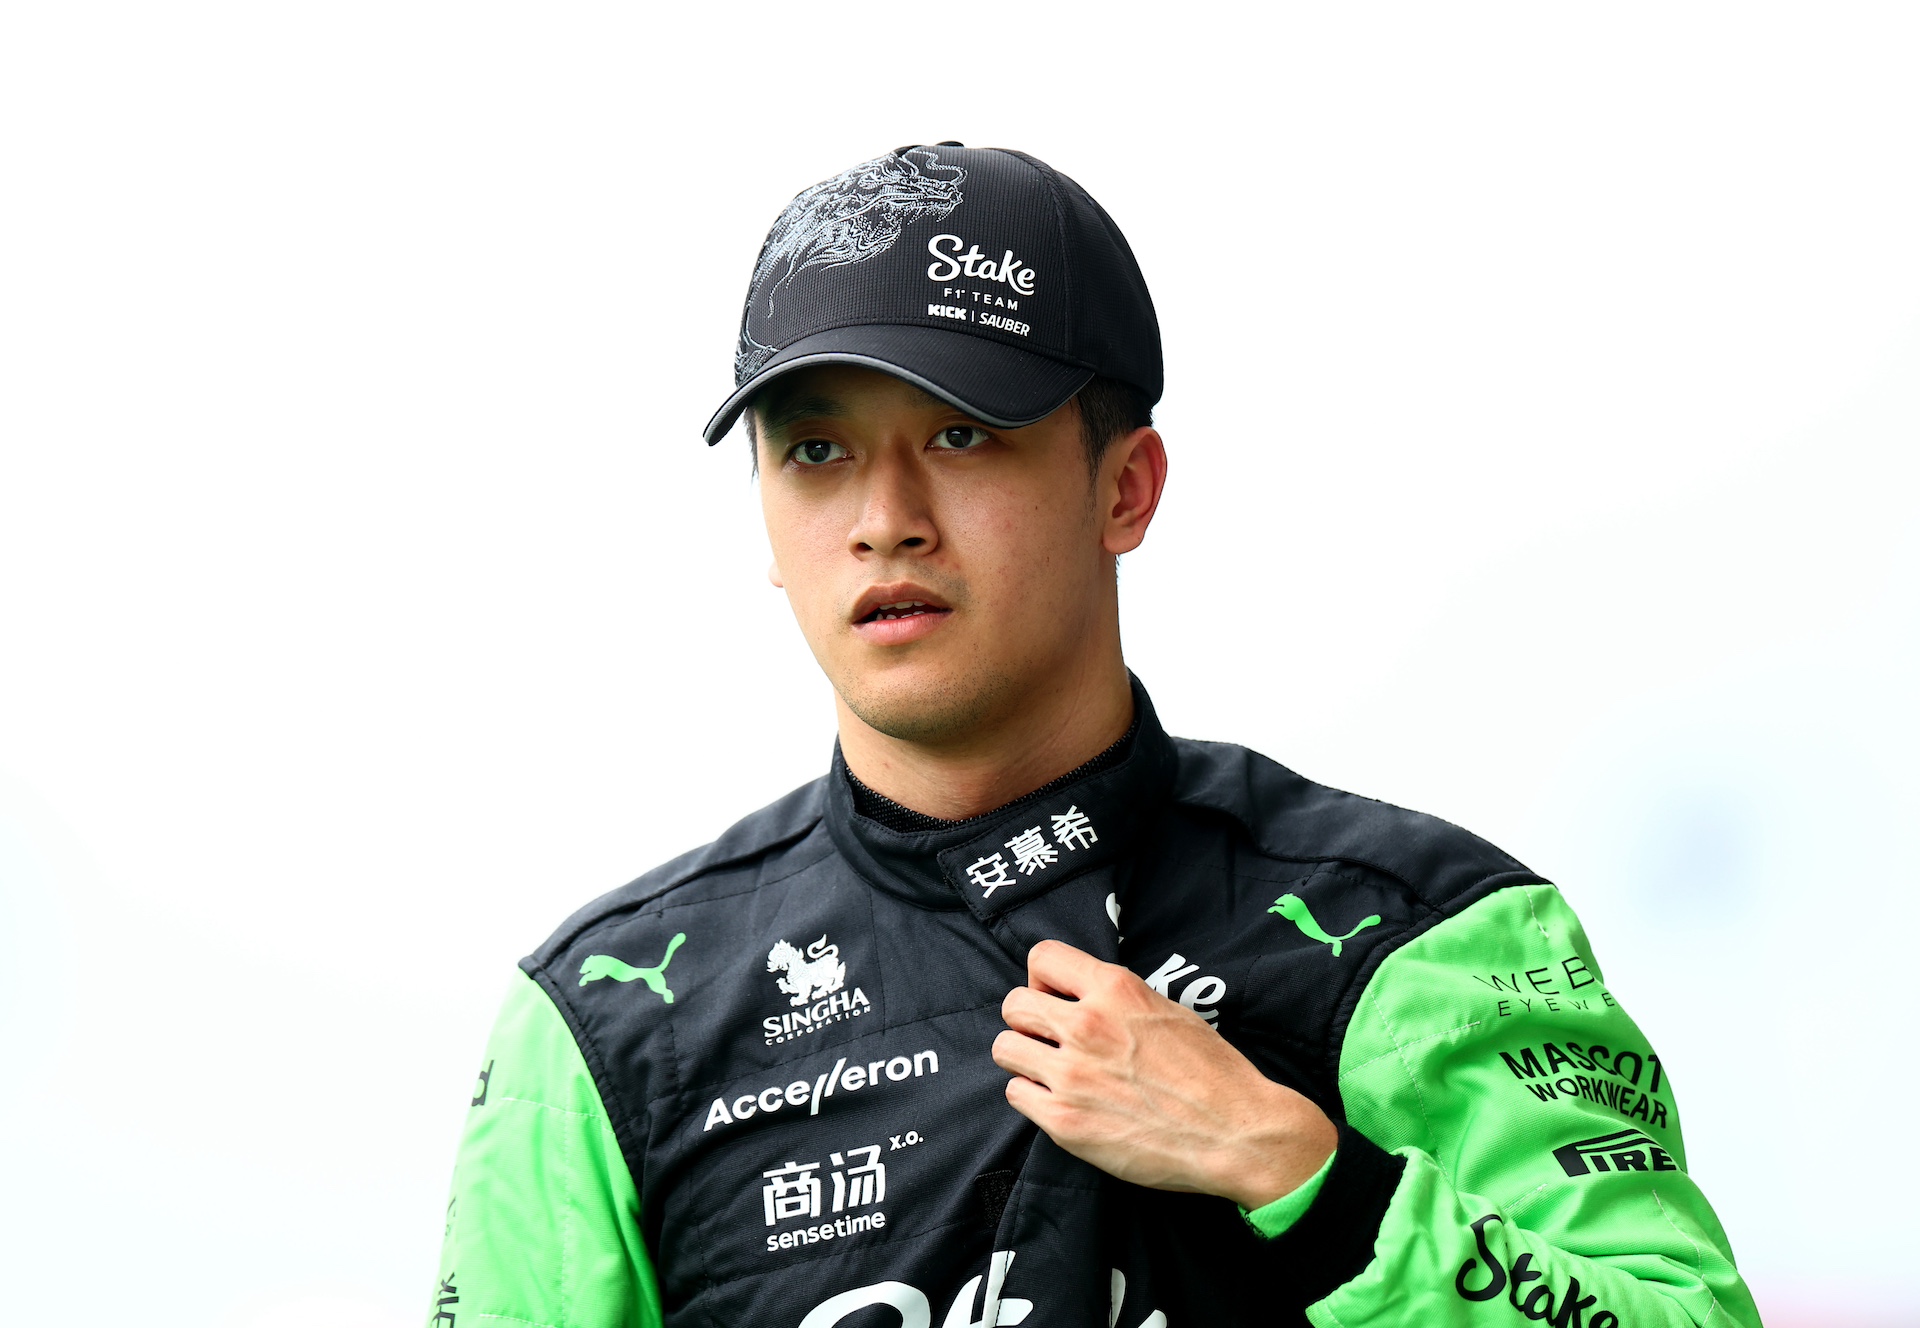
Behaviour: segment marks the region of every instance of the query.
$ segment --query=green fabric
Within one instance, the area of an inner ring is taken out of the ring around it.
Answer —
[[[483,1322],[503,1328],[659,1328],[662,1318],[653,1270],[639,1230],[637,1192],[574,1038],[547,994],[523,972],[517,975],[490,1037],[457,1160],[432,1323],[458,1328]]]
[[[1533,1318],[1559,1326],[1760,1324],[1717,1218],[1689,1176],[1671,1082],[1636,1026],[1611,995],[1579,922],[1552,886],[1505,888],[1415,939],[1384,961],[1357,1006],[1342,1047],[1340,1084],[1350,1124],[1407,1161],[1366,1271],[1309,1308],[1319,1328],[1360,1328],[1364,1325],[1520,1325]]]
[[[1331,1153],[1317,1172],[1292,1191],[1254,1210],[1241,1209],[1243,1216],[1258,1234],[1269,1239],[1282,1235],[1294,1225],[1312,1204],[1322,1188],[1333,1165],[1336,1153]]]

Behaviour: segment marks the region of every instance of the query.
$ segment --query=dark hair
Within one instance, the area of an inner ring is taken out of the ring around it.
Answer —
[[[1082,439],[1090,474],[1096,474],[1106,451],[1116,440],[1153,423],[1151,406],[1137,389],[1116,379],[1096,376],[1088,381],[1073,399],[1077,403],[1080,417]],[[743,413],[755,475],[758,468],[756,399]]]
[[[1105,453],[1114,442],[1138,429],[1152,426],[1152,409],[1141,392],[1119,380],[1097,376],[1088,381],[1075,398],[1080,411],[1082,439],[1091,473],[1096,473]]]

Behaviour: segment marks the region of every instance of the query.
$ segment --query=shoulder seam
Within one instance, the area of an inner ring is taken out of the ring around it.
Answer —
[[[1542,939],[1550,943],[1553,939],[1538,917],[1537,908],[1534,901],[1534,886],[1521,886],[1521,891],[1528,904],[1529,914]]]

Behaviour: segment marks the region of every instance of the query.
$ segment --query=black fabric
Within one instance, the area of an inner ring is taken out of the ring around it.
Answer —
[[[813,333],[769,358],[749,382],[734,391],[708,426],[716,443],[760,391],[787,374],[818,365],[842,364],[877,369],[912,383],[990,426],[1012,428],[1034,423],[1058,409],[1094,376],[1092,368],[1058,361],[940,327],[849,326]]]
[[[983,1173],[974,1179],[979,1200],[983,1224],[990,1230],[997,1230],[1002,1219],[1016,1181],[1018,1173],[1010,1169]]]
[[[1163,364],[1157,317],[1139,265],[1115,223],[1077,183],[1026,153],[943,144],[902,147],[803,190],[776,219],[758,258],[743,308],[735,359],[735,387],[703,431],[710,445],[724,437],[752,396],[781,373],[818,363],[862,363],[908,378],[992,426],[1021,426],[1051,413],[1095,374],[1132,385],[1151,406],[1163,393]]]
[[[936,831],[951,827],[959,822],[934,817],[907,807],[870,788],[848,769],[846,774],[857,814],[870,818],[899,833],[919,833]]]
[[[986,1286],[1032,1305],[1030,1322],[1110,1328],[1120,1286],[1118,1328],[1137,1328],[1157,1310],[1175,1324],[1302,1324],[1300,1307],[1364,1266],[1399,1165],[1346,1126],[1336,1070],[1348,1012],[1382,957],[1499,887],[1539,880],[1501,851],[1446,823],[1319,786],[1241,748],[1168,738],[1136,684],[1136,729],[1121,749],[987,817],[920,830],[898,830],[860,812],[844,763],[721,837],[583,909],[522,964],[556,1002],[580,1044],[638,1188],[668,1328],[799,1322],[828,1300],[852,1322],[893,1322],[854,1304],[926,1305],[929,1323],[977,1323]],[[1023,982],[1028,949],[1051,936],[1128,967],[1201,1015],[1267,1076],[1308,1096],[1344,1129],[1339,1158],[1314,1206],[1281,1241],[1259,1241],[1228,1200],[1128,1186],[1066,1153],[1010,1108],[990,1052],[1006,991]],[[1339,956],[1270,909],[1282,893],[1294,895],[1337,935],[1371,914],[1381,920],[1346,936]],[[645,983],[598,979],[592,955],[647,969],[670,953],[661,994]]]
[[[1351,1127],[1342,1122],[1334,1164],[1314,1202],[1289,1231],[1267,1243],[1260,1256],[1275,1272],[1272,1282],[1276,1296],[1304,1315],[1305,1308],[1359,1275],[1373,1259],[1375,1243],[1388,1208],[1406,1165],[1404,1158],[1386,1152]]]
[[[1036,790],[1001,807],[972,818],[950,820],[934,817],[907,807],[870,788],[847,768],[846,775],[852,794],[855,812],[900,833],[918,833],[947,830],[999,817],[1029,802],[1040,800],[1085,778],[1111,768],[1124,760],[1140,724],[1137,712],[1124,735],[1093,758]]]

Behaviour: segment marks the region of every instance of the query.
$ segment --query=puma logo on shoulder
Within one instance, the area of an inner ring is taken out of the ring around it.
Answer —
[[[1313,916],[1306,903],[1294,894],[1289,893],[1281,896],[1267,911],[1284,917],[1293,922],[1300,932],[1315,941],[1331,946],[1333,955],[1337,957],[1342,953],[1343,943],[1365,929],[1379,924],[1382,920],[1379,915],[1369,915],[1342,936],[1334,936],[1325,931]]]
[[[664,956],[658,965],[650,968],[640,968],[632,966],[615,957],[599,954],[588,956],[581,965],[579,982],[581,986],[603,978],[609,978],[622,983],[640,979],[667,1004],[674,1003],[674,994],[666,985],[664,974],[676,950],[686,939],[685,933],[677,933],[668,943]]]

